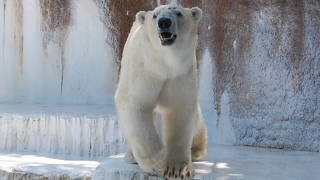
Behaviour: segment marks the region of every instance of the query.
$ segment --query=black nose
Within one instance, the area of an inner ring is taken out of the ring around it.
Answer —
[[[170,19],[168,18],[160,18],[158,21],[158,25],[160,29],[166,29],[170,27],[172,23]]]

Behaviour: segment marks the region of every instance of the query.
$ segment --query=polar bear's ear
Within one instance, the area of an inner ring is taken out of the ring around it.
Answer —
[[[198,7],[193,7],[192,9],[191,7],[191,12],[194,19],[194,20],[199,21],[202,17],[202,10]]]
[[[142,24],[143,24],[145,20],[146,12],[145,11],[141,11],[137,13],[136,16],[136,21]]]

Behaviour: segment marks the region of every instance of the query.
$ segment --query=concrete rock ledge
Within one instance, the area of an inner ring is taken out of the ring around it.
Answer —
[[[291,151],[283,150],[236,146],[227,146],[215,145],[209,147],[209,155],[205,160],[193,163],[196,170],[196,175],[192,180],[303,180],[319,180],[320,174],[319,168],[320,166],[320,153],[314,152]],[[33,155],[0,153],[0,180],[95,180],[164,180],[162,177],[144,172],[136,164],[128,164],[124,162],[123,154],[112,156],[101,162],[95,161],[84,161],[77,157],[49,158],[46,155]],[[75,158],[76,160],[70,159]]]
[[[90,180],[93,172],[99,164],[99,162],[95,161],[68,160],[66,160],[55,158],[49,158],[42,156],[34,155],[12,154],[0,154],[0,180]]]
[[[95,180],[163,180],[165,179],[157,174],[147,173],[140,169],[138,165],[134,164],[129,164],[124,161],[124,154],[120,154],[120,155],[111,156],[100,164],[100,165],[94,173],[93,178]],[[194,178],[192,179],[197,180],[204,180],[209,179],[212,167],[215,164],[207,161],[198,161],[200,162],[195,162],[193,163],[195,170],[196,174]]]
[[[15,171],[11,172],[5,171],[0,170],[0,179],[3,180],[91,180],[91,177],[83,177],[73,178],[67,175],[59,175],[55,176],[39,175],[25,172]]]
[[[115,110],[113,105],[34,105],[12,104],[0,104],[0,151],[17,152],[27,152],[40,153],[59,154],[63,155],[81,157],[89,159],[97,159],[124,152],[125,148],[125,141],[120,131],[115,114]]]
[[[252,147],[215,145],[209,147],[209,155],[204,161],[194,162],[194,166],[196,170],[196,175],[193,180],[265,180],[299,180],[303,179],[314,180],[318,180],[320,176],[320,172],[317,167],[320,167],[320,153],[314,152],[290,151],[274,149],[256,148]],[[93,174],[93,180],[164,180],[163,178],[156,175],[143,172],[137,165],[125,163],[123,157],[125,156],[121,153],[120,155],[112,156],[101,162],[100,164]]]

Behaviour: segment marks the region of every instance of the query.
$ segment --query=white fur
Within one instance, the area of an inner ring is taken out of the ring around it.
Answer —
[[[197,74],[195,52],[197,41],[197,36],[198,22],[201,15],[201,11],[198,7],[196,17],[193,9],[178,7],[183,13],[183,20],[179,21],[179,26],[182,30],[177,32],[178,37],[173,45],[169,46],[162,46],[157,34],[156,25],[152,17],[155,11],[160,11],[167,10],[168,6],[161,6],[153,11],[145,12],[139,12],[127,40],[123,53],[123,57],[121,67],[120,79],[115,98],[120,124],[135,159],[144,170],[162,170],[172,167],[181,168],[188,167],[191,171],[191,148],[202,149],[198,152],[198,157],[203,157],[206,153],[206,128],[203,121],[200,108],[197,101]],[[161,119],[162,132],[158,133],[153,121],[155,109],[160,113]]]

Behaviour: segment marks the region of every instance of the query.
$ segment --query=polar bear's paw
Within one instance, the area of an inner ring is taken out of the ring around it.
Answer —
[[[175,179],[179,178],[180,179],[187,180],[191,179],[194,175],[194,170],[191,163],[169,163],[165,169],[164,174],[164,178],[165,176],[166,180]]]

